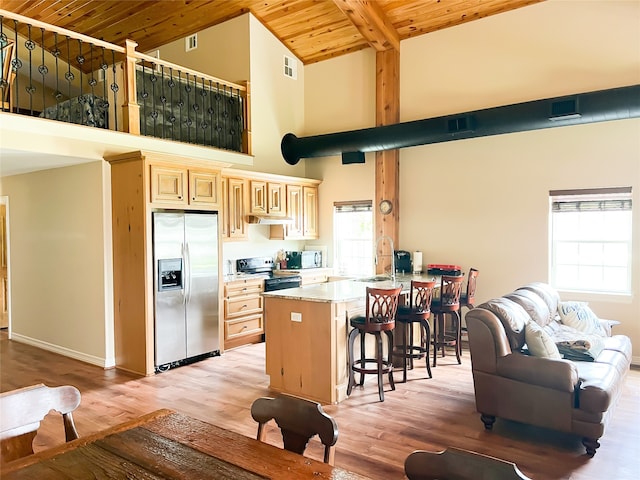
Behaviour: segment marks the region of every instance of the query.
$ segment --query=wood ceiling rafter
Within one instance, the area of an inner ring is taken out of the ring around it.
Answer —
[[[47,23],[122,46],[127,38],[136,41],[141,52],[149,52],[169,43],[250,12],[306,65],[360,50],[372,46],[379,52],[389,48],[397,49],[401,40],[537,3],[544,0],[253,0],[127,1],[105,0],[2,0],[1,8]]]
[[[349,19],[361,34],[367,41],[371,47],[378,51],[384,51],[390,48],[400,51],[400,39],[398,33],[377,2],[366,0],[333,0],[335,4]]]

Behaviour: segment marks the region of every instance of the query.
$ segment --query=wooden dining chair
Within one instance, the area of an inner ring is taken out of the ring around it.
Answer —
[[[44,418],[52,409],[62,414],[66,442],[79,438],[74,422],[72,412],[80,405],[81,395],[77,388],[71,386],[49,387],[43,384],[38,384],[31,386],[2,393],[0,399],[0,463],[4,463],[33,454],[33,441]]]
[[[408,456],[405,461],[405,474],[409,480],[532,480],[523,474],[514,463],[479,453],[461,449],[450,447],[441,452],[415,451]]]
[[[325,413],[319,403],[287,395],[282,394],[275,398],[265,397],[258,398],[254,401],[251,408],[251,415],[258,424],[257,440],[265,441],[266,433],[265,425],[273,418],[281,431],[285,449],[303,455],[310,439],[317,434],[325,448],[323,461],[334,466],[335,445],[338,438],[338,428],[334,419]]]

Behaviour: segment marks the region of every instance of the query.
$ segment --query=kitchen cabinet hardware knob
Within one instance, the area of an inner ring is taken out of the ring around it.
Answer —
[[[239,308],[242,310],[248,308],[248,305],[246,304],[243,305]]]
[[[242,326],[241,330],[244,330],[248,328],[248,327],[249,326],[245,325],[243,326]]]

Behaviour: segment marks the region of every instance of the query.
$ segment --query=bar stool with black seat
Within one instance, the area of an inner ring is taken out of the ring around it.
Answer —
[[[462,322],[463,318],[463,314],[462,310],[464,306],[465,307],[470,310],[475,308],[475,295],[476,291],[477,279],[479,273],[478,269],[470,268],[468,277],[467,282],[466,291],[461,293],[460,302],[460,317]],[[461,331],[466,331],[466,321],[461,327]],[[459,345],[461,351],[461,341]]]
[[[412,280],[409,297],[409,305],[399,305],[396,318],[397,326],[395,330],[395,335],[402,334],[402,343],[396,343],[393,353],[393,358],[401,358],[403,363],[403,384],[407,379],[407,364],[409,364],[409,369],[413,369],[413,360],[426,357],[426,366],[428,378],[432,378],[430,365],[429,348],[431,340],[429,319],[431,315],[431,305],[436,282],[432,281],[427,282]],[[420,341],[419,345],[414,345],[414,326],[417,322],[420,328]]]
[[[355,372],[361,373],[359,385],[363,386],[365,374],[376,374],[378,378],[378,388],[380,401],[384,401],[383,380],[383,375],[388,373],[391,389],[395,390],[393,375],[393,364],[391,360],[391,354],[393,350],[393,334],[399,298],[402,286],[391,289],[383,289],[367,287],[366,292],[366,300],[365,315],[358,315],[350,318],[350,324],[353,328],[349,334],[348,343],[348,371],[349,377],[347,395],[350,395],[355,384]],[[366,358],[365,345],[365,336],[368,332],[376,337],[376,358]],[[360,334],[360,359],[354,361],[354,347],[355,339]],[[383,352],[382,335],[383,331],[387,335],[388,345],[388,355],[384,359]],[[375,363],[375,368],[369,367],[371,363]]]
[[[433,368],[437,365],[437,352],[441,349],[442,357],[445,357],[445,347],[455,347],[455,351],[458,364],[461,364],[460,350],[459,346],[461,339],[460,304],[460,299],[463,280],[465,276],[450,276],[445,275],[441,276],[440,297],[432,300],[431,310],[434,315],[433,330],[433,344],[434,348],[433,359]],[[450,318],[450,323],[448,326],[445,321],[447,314]]]
[[[464,306],[470,310],[475,308],[475,297],[477,282],[477,278],[479,274],[478,269],[470,268],[468,276],[467,281],[466,291],[461,293],[460,300],[460,309],[461,313]]]

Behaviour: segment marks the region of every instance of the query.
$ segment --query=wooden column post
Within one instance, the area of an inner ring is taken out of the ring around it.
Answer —
[[[124,132],[140,135],[140,121],[139,106],[137,103],[137,96],[135,76],[136,68],[136,60],[134,56],[135,50],[138,44],[135,41],[126,39],[124,71],[125,99],[123,106],[123,126]]]
[[[395,149],[376,152],[375,179],[375,226],[376,238],[385,235],[392,239],[396,250],[398,249],[399,233],[399,204],[398,200],[399,180],[399,151]],[[394,48],[376,52],[376,126],[380,126],[399,123],[399,68],[400,52]],[[391,260],[388,256],[389,246],[380,242],[378,254],[380,261],[377,267],[377,273],[383,273],[386,269],[390,269]],[[392,208],[390,213],[384,215],[380,209],[380,204],[384,199],[391,202]]]

